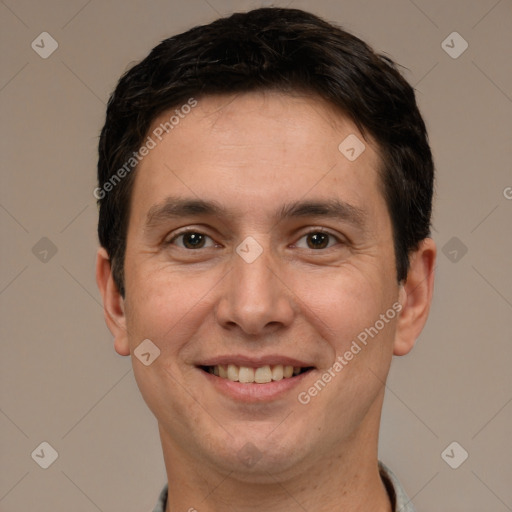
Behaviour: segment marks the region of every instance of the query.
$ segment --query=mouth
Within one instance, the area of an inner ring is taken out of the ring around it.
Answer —
[[[241,366],[231,364],[221,364],[210,366],[198,366],[201,370],[213,376],[233,382],[238,382],[244,384],[267,384],[287,379],[291,379],[312,371],[315,367],[305,367],[279,364],[273,365],[265,365],[257,367]]]
[[[311,380],[317,368],[308,361],[277,354],[270,354],[258,356],[249,356],[241,354],[224,354],[197,362],[195,366],[198,372],[203,375],[206,383],[219,394],[238,404],[261,404],[280,403],[284,400],[294,399],[293,390],[300,386],[305,386],[306,379]]]

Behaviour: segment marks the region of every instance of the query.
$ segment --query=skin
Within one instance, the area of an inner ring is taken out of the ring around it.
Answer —
[[[145,338],[160,348],[160,356],[148,367],[132,356],[133,371],[142,395],[158,421],[169,485],[168,511],[296,511],[320,512],[337,510],[390,512],[391,505],[377,469],[377,443],[385,382],[392,357],[410,352],[426,321],[431,300],[436,249],[433,241],[427,238],[411,256],[411,268],[405,283],[397,284],[391,222],[381,190],[377,171],[380,161],[376,145],[361,135],[352,122],[319,99],[267,92],[205,97],[139,164],[133,190],[125,262],[126,298],[121,298],[113,281],[108,255],[101,247],[97,259],[97,280],[104,302],[105,315],[118,354],[130,355]],[[276,399],[245,403],[220,393],[197,364],[222,353],[257,357],[274,354],[300,359],[315,367],[297,386]],[[348,349],[359,333],[371,326],[398,301],[403,308],[306,406],[298,402],[297,394],[310,388]],[[278,214],[285,205],[299,201],[322,201],[341,200],[359,210],[361,223],[315,214],[283,218]],[[226,212],[154,219],[149,227],[146,218],[169,198],[215,201]],[[366,150],[352,163],[337,148],[350,133],[365,142]],[[248,235],[255,239],[263,251],[253,263],[246,263],[235,250]],[[190,238],[176,237],[183,228],[208,235],[202,248],[186,248]],[[310,248],[311,234],[323,230],[331,235],[325,248]],[[248,442],[255,457],[249,464],[242,455]],[[170,117],[163,114],[153,126]]]

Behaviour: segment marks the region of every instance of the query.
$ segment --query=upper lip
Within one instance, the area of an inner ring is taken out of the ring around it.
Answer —
[[[300,367],[313,367],[314,365],[304,361],[287,356],[277,355],[268,355],[259,357],[239,355],[222,355],[206,359],[197,364],[197,366],[212,366],[233,364],[237,366],[250,367],[256,368],[264,366],[274,366],[278,365]]]

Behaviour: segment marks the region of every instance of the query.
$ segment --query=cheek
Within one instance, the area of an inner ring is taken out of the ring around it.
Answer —
[[[132,272],[127,287],[126,313],[128,337],[132,354],[143,340],[149,339],[157,348],[156,357],[147,367],[133,354],[132,363],[137,384],[146,403],[156,416],[168,415],[166,422],[179,430],[181,422],[176,419],[193,414],[192,408],[194,402],[190,396],[199,394],[190,387],[187,393],[183,393],[183,382],[189,383],[188,376],[195,369],[182,364],[194,344],[192,340],[210,308],[207,298],[211,285],[198,278],[181,278],[177,275],[161,269],[150,272],[146,271]]]
[[[392,355],[392,343],[397,315],[392,306],[394,302],[385,282],[368,272],[363,273],[358,270],[345,268],[334,270],[328,278],[311,280],[308,295],[303,288],[303,296],[308,298],[304,310],[309,322],[321,336],[321,340],[328,348],[329,356],[319,374],[319,381],[324,377],[329,381],[324,385],[315,381],[310,388],[302,390],[305,394],[302,398],[310,399],[310,415],[317,416],[324,411],[330,411],[322,427],[325,433],[343,431],[352,432],[363,419],[382,391],[382,383],[386,378]],[[380,319],[383,314],[386,320]]]
[[[331,345],[334,359],[334,353],[339,354],[348,350],[352,341],[367,328],[372,327],[379,318],[380,314],[385,312],[391,305],[389,294],[384,292],[384,284],[377,270],[373,273],[351,266],[347,265],[342,267],[329,269],[324,274],[307,275],[298,280],[295,288],[300,301],[304,303],[303,313],[323,338]]]
[[[205,321],[211,308],[212,297],[215,289],[215,284],[223,277],[217,272],[203,272],[182,274],[165,267],[139,264],[136,268],[132,267],[129,280],[127,278],[126,315],[130,345],[133,350],[144,339],[150,339],[161,350],[162,359],[170,366],[175,365],[179,351],[186,350],[197,331]]]

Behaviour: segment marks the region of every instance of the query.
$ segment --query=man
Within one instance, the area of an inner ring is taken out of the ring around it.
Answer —
[[[386,379],[392,356],[408,354],[426,321],[431,299],[436,248],[429,236],[434,164],[413,91],[388,59],[375,54],[364,42],[309,13],[291,9],[265,8],[221,19],[164,41],[122,77],[111,99],[99,144],[98,187],[95,192],[100,206],[97,280],[104,302],[105,315],[119,355],[132,355],[134,374],[142,395],[158,421],[168,482],[154,511],[188,511],[413,511],[413,507],[393,473],[377,459],[378,433]]]

